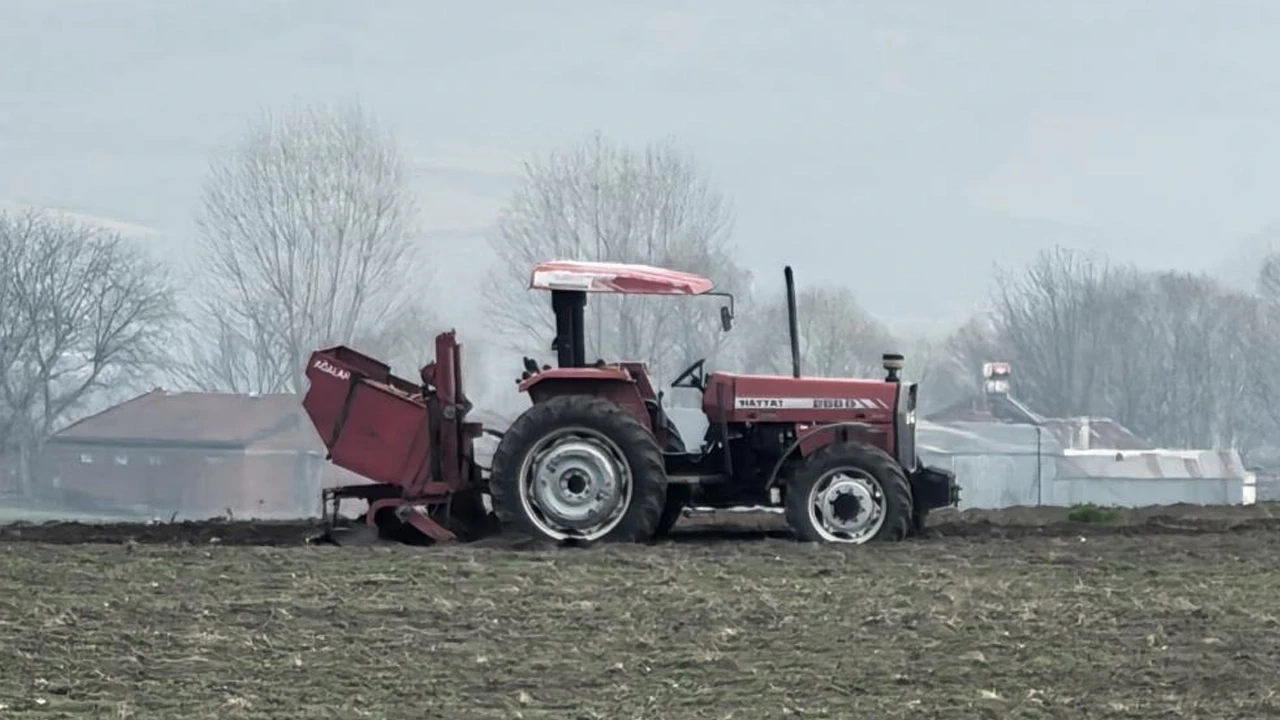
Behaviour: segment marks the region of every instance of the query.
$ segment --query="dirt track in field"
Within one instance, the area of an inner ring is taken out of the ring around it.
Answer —
[[[963,539],[1116,535],[1156,535],[1213,533],[1273,529],[1280,531],[1280,506],[1266,504],[1246,507],[1178,505],[1124,510],[1118,523],[1089,523],[1069,522],[1065,508],[1030,507],[999,510],[943,510],[932,515],[927,540]],[[55,522],[0,525],[0,542],[34,542],[60,544],[106,543],[171,544],[210,544],[280,546],[302,544],[320,528],[312,521],[214,521],[167,523],[101,523]],[[683,518],[673,534],[673,542],[692,542],[732,540],[746,541],[790,537],[780,515],[765,513],[720,513]],[[503,547],[503,539],[497,538],[483,543],[489,550]]]
[[[1063,524],[1065,511],[940,513],[933,538],[857,549],[811,546],[769,536],[776,518],[740,518],[728,529],[687,520],[679,538],[658,545],[522,552],[476,547],[250,547],[235,543],[296,545],[310,527],[278,524],[254,532],[237,525],[4,528],[0,543],[0,718],[507,718],[1248,718],[1280,714],[1280,574],[1280,526],[1272,526],[1268,508],[1162,508],[1135,512],[1117,527]]]

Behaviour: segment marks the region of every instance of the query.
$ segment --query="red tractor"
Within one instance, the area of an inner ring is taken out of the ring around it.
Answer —
[[[958,488],[950,471],[920,465],[915,446],[917,384],[901,381],[902,355],[884,354],[885,379],[802,378],[792,269],[786,269],[792,377],[748,375],[705,370],[705,359],[690,364],[670,385],[700,391],[708,430],[696,447],[688,447],[664,409],[643,362],[588,363],[585,356],[585,307],[589,293],[724,295],[730,303],[721,309],[721,325],[726,332],[733,326],[733,298],[716,292],[707,277],[631,264],[555,261],[538,264],[532,272],[530,288],[550,291],[556,326],[557,368],[527,358],[519,385],[533,403],[502,433],[465,421],[471,406],[462,391],[460,348],[451,332],[436,337],[436,359],[420,371],[421,385],[392,376],[387,366],[343,346],[314,353],[307,371],[310,387],[303,404],[335,463],[374,482],[325,490],[326,520],[335,523],[344,498],[369,502],[362,524],[366,534],[400,541],[467,539],[497,531],[545,540],[644,542],[667,533],[686,507],[784,506],[787,522],[801,540],[858,543],[902,539],[921,529],[928,511],[958,503]],[[501,437],[488,472],[475,462],[473,442],[485,432]]]

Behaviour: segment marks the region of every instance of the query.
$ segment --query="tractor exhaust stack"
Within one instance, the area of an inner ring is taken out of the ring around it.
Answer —
[[[798,331],[797,308],[793,270],[790,266],[786,266],[784,270],[787,296],[788,326],[794,378],[801,378],[801,373],[800,353]]]

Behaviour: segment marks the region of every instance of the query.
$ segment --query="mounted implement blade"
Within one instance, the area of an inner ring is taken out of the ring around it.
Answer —
[[[461,390],[461,349],[452,331],[436,337],[436,359],[420,370],[421,385],[392,375],[387,365],[342,345],[314,352],[306,370],[310,386],[303,405],[328,451],[327,460],[373,482],[325,489],[324,500],[327,531],[316,540],[346,544],[372,536],[385,541],[418,544],[442,542],[479,537],[492,529],[491,514],[484,504],[481,470],[474,462],[474,440],[481,435],[481,425],[464,420],[472,407]],[[368,508],[354,525],[363,527],[359,531],[339,525],[341,503],[346,500],[364,501]]]

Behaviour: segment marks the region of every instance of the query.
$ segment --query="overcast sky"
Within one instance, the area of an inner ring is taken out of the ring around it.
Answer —
[[[1275,191],[1280,177],[1280,14],[1278,0],[832,1],[778,0],[490,1],[354,0],[0,0],[0,203],[50,206],[152,228],[156,246],[173,256],[193,246],[192,212],[207,158],[219,145],[231,142],[260,109],[308,101],[360,101],[398,134],[410,159],[432,233],[461,239],[441,259],[451,283],[473,282],[480,272],[468,247],[494,218],[521,159],[599,130],[630,143],[674,135],[734,200],[744,262],[766,282],[781,285],[781,264],[795,264],[799,282],[847,282],[874,313],[900,330],[962,318],[985,292],[992,263],[1018,263],[1053,242],[1106,250],[1116,259],[1154,266],[1213,270],[1247,239],[1280,220]]]

